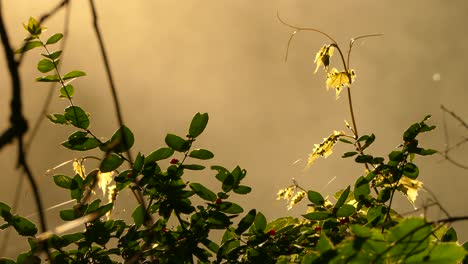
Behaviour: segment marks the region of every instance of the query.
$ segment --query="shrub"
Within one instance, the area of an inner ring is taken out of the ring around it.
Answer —
[[[68,81],[85,76],[85,72],[75,70],[62,75],[58,69],[61,51],[50,51],[50,46],[60,41],[64,35],[57,33],[42,41],[43,27],[32,17],[25,26],[30,35],[17,53],[21,53],[40,47],[45,50],[37,66],[41,73],[55,73],[37,78],[37,82],[54,82],[60,84],[59,97],[69,101],[70,105],[61,112],[46,116],[53,123],[73,127],[77,129],[61,145],[76,152],[100,149],[99,166],[87,173],[84,166],[89,158],[76,159],[74,163],[75,175],[53,175],[55,185],[68,191],[75,204],[68,209],[60,211],[60,218],[69,224],[39,234],[36,225],[24,217],[12,213],[8,205],[0,202],[0,214],[5,222],[0,229],[12,227],[29,241],[30,250],[19,255],[15,261],[3,258],[0,263],[41,263],[41,252],[46,252],[50,261],[56,263],[192,263],[351,263],[458,263],[465,260],[467,244],[460,246],[454,229],[445,227],[447,223],[466,219],[466,217],[450,218],[432,222],[420,217],[405,218],[393,209],[392,205],[395,195],[402,194],[413,203],[423,184],[418,180],[419,170],[414,157],[435,154],[435,150],[420,146],[417,136],[435,129],[429,122],[430,115],[411,125],[403,133],[401,146],[384,157],[375,156],[366,151],[376,138],[374,134],[359,135],[352,107],[351,89],[356,73],[349,66],[349,57],[355,38],[350,43],[349,53],[345,56],[336,41],[321,31],[292,26],[282,22],[295,30],[290,39],[299,31],[311,30],[326,36],[332,43],[321,48],[316,57],[317,71],[322,65],[327,76],[326,88],[335,90],[337,99],[342,91],[346,89],[352,124],[346,123],[347,131],[334,131],[321,143],[316,145],[309,157],[307,168],[319,158],[329,156],[336,143],[348,144],[352,150],[343,154],[343,158],[353,158],[358,165],[365,167],[365,173],[356,180],[353,186],[348,186],[334,195],[334,202],[316,191],[306,189],[296,183],[279,191],[278,198],[288,200],[291,207],[304,200],[308,200],[308,210],[301,218],[286,216],[268,222],[264,215],[254,208],[245,213],[243,208],[229,199],[234,195],[246,195],[252,191],[251,187],[241,184],[247,172],[238,166],[230,170],[218,165],[210,166],[220,185],[217,190],[212,190],[197,182],[189,182],[184,176],[191,171],[207,169],[197,161],[214,158],[212,151],[201,148],[195,149],[197,137],[201,136],[209,120],[208,113],[195,113],[185,136],[169,134],[165,137],[166,145],[148,154],[140,153],[133,159],[130,152],[134,142],[134,136],[131,129],[122,124],[108,140],[103,140],[92,132],[89,114],[73,100],[75,89]],[[131,215],[133,223],[108,217],[120,192],[129,188],[138,202]],[[109,201],[103,202],[92,193],[98,185],[109,190]],[[344,69],[328,68],[335,49],[339,54]],[[210,235],[215,230],[225,231],[220,242],[213,241]],[[69,233],[70,227],[83,226],[83,231]],[[179,160],[174,156],[178,152],[183,158]],[[194,199],[201,199],[204,203],[196,203]]]

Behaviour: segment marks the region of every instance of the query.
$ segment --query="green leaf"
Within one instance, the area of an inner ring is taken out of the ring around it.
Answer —
[[[333,248],[333,244],[332,243],[328,238],[325,233],[326,232],[322,232],[320,235],[319,241],[317,242],[317,246],[316,246],[318,251],[323,254],[324,253]]]
[[[432,149],[421,149],[423,148],[419,149],[419,147],[416,153],[415,151],[416,154],[424,156],[431,155],[436,153],[439,151]]]
[[[371,163],[373,159],[373,156],[369,155],[360,155],[355,158],[355,162],[360,163]]]
[[[323,211],[315,211],[317,212],[313,212],[303,215],[302,216],[307,219],[312,220],[317,220],[315,221],[321,220],[325,220],[331,217],[332,216],[329,212]]]
[[[10,259],[6,258],[2,258],[4,257],[0,258],[0,264],[16,264],[16,262]]]
[[[83,76],[86,76],[86,73],[82,71],[73,71],[69,72],[63,76],[63,80],[66,80],[75,78]]]
[[[254,209],[252,209],[242,218],[238,224],[238,226],[235,231],[236,235],[240,235],[246,231],[253,223],[255,219],[256,215],[256,210]]]
[[[374,157],[370,163],[373,164],[380,164],[384,162],[384,158],[380,157],[375,157],[375,159]]]
[[[99,168],[101,172],[105,173],[108,172],[112,171],[116,169],[123,163],[124,159],[118,155],[114,153],[110,153],[112,154],[107,155],[102,161]]]
[[[365,177],[361,176],[355,181],[354,196],[357,202],[362,201],[363,201],[367,199],[369,194],[370,194],[370,189],[369,182]]]
[[[365,143],[364,144],[361,148],[361,150],[364,150],[365,149],[373,143],[375,139],[375,135],[373,134],[369,135],[365,140]],[[360,141],[359,139],[358,141]]]
[[[59,33],[54,34],[53,36],[49,37],[46,43],[48,45],[53,44],[57,42],[61,39],[63,38],[63,34]]]
[[[307,195],[310,202],[311,202],[317,205],[324,205],[325,201],[323,197],[320,193],[313,191],[308,191]]]
[[[129,128],[124,125],[122,125],[122,127],[117,130],[109,141],[107,141],[101,149],[103,151],[111,151],[111,150],[118,153],[124,152],[128,150],[133,146],[134,142],[134,136],[132,132]]]
[[[210,228],[213,229],[226,229],[231,223],[229,217],[227,216],[223,213],[215,211],[216,212],[211,213],[207,220],[207,224],[208,223]]]
[[[31,35],[36,36],[38,36],[47,28],[40,26],[40,23],[32,17],[30,17],[28,21],[28,24],[23,24],[23,26]]]
[[[402,151],[392,151],[389,155],[389,159],[392,161],[402,161],[400,160],[404,159],[404,155]]]
[[[19,235],[24,236],[34,236],[37,232],[38,230],[34,223],[23,217],[16,215],[12,217],[10,221],[8,221],[10,225],[12,225],[18,233]]]
[[[11,207],[4,203],[0,202],[0,216],[4,217],[2,218],[7,218],[11,217]]]
[[[79,128],[86,129],[89,127],[90,123],[88,115],[87,115],[83,109],[77,106],[70,106],[65,109],[65,118],[71,122],[75,127]]]
[[[251,192],[252,188],[247,186],[241,185],[240,185],[233,189],[234,192],[238,194],[247,194]]]
[[[62,238],[63,239],[69,244],[74,243],[85,237],[83,233],[79,232],[76,233],[63,235]]]
[[[383,221],[387,212],[387,208],[386,208],[383,206],[375,206],[377,207],[373,207],[368,210],[367,217],[368,222],[373,224],[374,225],[375,225]]]
[[[404,165],[403,170],[403,175],[407,176],[408,178],[415,179],[417,178],[419,174],[419,170],[417,166],[415,164],[411,163],[408,163]]]
[[[26,252],[28,253],[22,253],[19,255],[18,256],[16,262],[18,264],[39,264],[41,263],[41,259],[37,256],[34,255],[30,252]]]
[[[60,88],[60,96],[58,97],[63,98],[69,99],[73,98],[74,92],[74,87],[71,85],[67,85],[64,87]]]
[[[232,214],[239,214],[243,212],[244,211],[242,207],[237,204],[230,202],[222,202],[218,204],[219,210],[222,212]]]
[[[264,215],[260,212],[259,211],[255,217],[254,222],[251,228],[252,228],[254,232],[259,233],[263,233],[266,227],[267,221]]]
[[[202,113],[204,114],[198,113],[193,117],[193,118],[191,122],[189,130],[189,134],[192,138],[196,138],[197,137],[203,132],[206,127],[209,118],[207,113]]]
[[[217,197],[215,193],[210,190],[202,185],[203,184],[195,183],[190,183],[189,186],[199,197],[205,200],[213,202],[216,201]]]
[[[161,148],[155,151],[154,151],[147,156],[144,163],[147,164],[153,162],[155,162],[161,160],[166,159],[172,156],[174,152],[174,150],[170,148]]]
[[[205,166],[196,164],[185,164],[181,165],[182,168],[190,170],[202,170],[206,167]]]
[[[356,208],[352,205],[348,204],[345,204],[339,208],[336,213],[336,217],[348,217],[352,215],[356,212]]]
[[[68,124],[68,120],[66,119],[64,115],[60,114],[49,114],[45,116],[53,123],[66,125]]]
[[[66,210],[61,210],[59,213],[61,219],[65,221],[72,221],[78,218],[78,217],[73,209],[68,209]]]
[[[344,138],[339,138],[339,141],[344,142],[342,143],[353,144],[352,142]]]
[[[144,164],[144,160],[145,160],[144,156],[139,152],[134,162],[133,167],[133,171],[138,174],[142,169]]]
[[[114,205],[113,203],[109,203],[109,204],[104,205],[98,208],[96,211],[98,213],[98,217],[102,217],[103,216],[112,209]]]
[[[348,186],[343,192],[340,196],[334,207],[337,210],[345,203],[347,199],[350,192],[350,186]]]
[[[53,178],[54,181],[57,186],[67,189],[70,189],[71,187],[72,182],[72,178],[69,177],[64,175],[54,175]]]
[[[458,240],[457,234],[454,228],[452,226],[451,228],[447,230],[445,234],[444,234],[442,238],[442,242],[457,242]]]
[[[60,82],[60,77],[56,75],[48,75],[44,77],[40,77],[36,78],[36,81],[41,82]]]
[[[100,146],[100,142],[96,139],[91,137],[87,137],[87,133],[82,131],[76,131],[68,137],[68,140],[62,143],[62,146],[72,150],[83,151],[85,151],[96,148],[96,147]]]
[[[215,243],[212,241],[208,239],[203,239],[202,238],[201,243],[205,246],[211,251],[214,253],[217,253],[219,249],[219,246]]]
[[[48,59],[43,59],[38,62],[37,69],[42,73],[46,73],[54,69],[55,69],[56,65],[57,63],[58,65],[58,61],[54,63],[54,62]]]
[[[141,226],[144,222],[145,216],[145,212],[144,208],[140,205],[137,207],[136,207],[131,216],[132,216],[133,219],[137,228]]]
[[[176,151],[183,152],[187,151],[190,147],[190,142],[185,140],[182,138],[176,135],[172,134],[167,134],[165,138],[165,141],[168,146],[172,149]]]
[[[23,53],[29,50],[33,49],[37,47],[41,47],[42,46],[42,42],[38,41],[28,41],[30,42],[26,42],[21,48],[18,49],[13,53],[18,54]]]
[[[62,51],[59,50],[59,51],[54,52],[50,54],[40,54],[43,56],[52,60],[55,60],[60,57],[60,56],[62,52]]]
[[[351,157],[359,153],[357,152],[347,152],[343,154],[342,158],[344,158]]]
[[[414,259],[409,258],[405,263],[424,263],[435,264],[442,263],[446,264],[453,263],[453,264],[460,263],[465,257],[467,253],[462,247],[453,242],[454,243],[440,243],[435,245],[430,251],[429,255],[422,258],[412,258]]]
[[[204,149],[199,149],[191,151],[189,155],[190,157],[205,160],[210,159],[214,157],[214,155],[211,151]]]

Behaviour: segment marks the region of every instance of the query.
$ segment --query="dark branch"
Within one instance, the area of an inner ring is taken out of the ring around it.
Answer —
[[[40,227],[42,232],[46,232],[47,228],[46,221],[43,213],[43,208],[38,186],[27,163],[24,150],[23,137],[24,134],[27,130],[27,122],[23,115],[22,109],[21,85],[18,68],[18,63],[15,61],[13,49],[12,49],[3,19],[3,9],[0,2],[0,36],[6,59],[11,80],[12,93],[11,106],[10,126],[13,134],[12,140],[15,136],[18,140],[18,166],[24,170],[32,188],[37,208],[39,212]],[[42,243],[50,260],[51,258],[50,251],[46,243]]]

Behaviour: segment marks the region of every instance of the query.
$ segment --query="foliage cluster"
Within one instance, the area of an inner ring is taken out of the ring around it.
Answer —
[[[207,149],[194,149],[195,142],[207,125],[209,117],[207,113],[198,113],[192,118],[186,137],[168,133],[165,139],[166,146],[147,154],[139,153],[133,160],[128,152],[134,144],[134,137],[130,128],[122,126],[106,141],[92,133],[89,114],[73,102],[74,88],[69,81],[87,75],[82,71],[72,71],[62,76],[57,68],[62,50],[50,52],[50,46],[60,41],[63,34],[54,34],[44,42],[41,38],[44,28],[32,17],[25,26],[30,35],[18,54],[41,46],[46,51],[36,67],[41,73],[56,72],[36,79],[40,82],[57,82],[60,86],[59,96],[71,103],[63,112],[46,116],[51,122],[77,129],[61,144],[67,149],[83,152],[98,148],[102,153],[98,167],[86,173],[83,165],[89,157],[75,160],[75,175],[54,175],[53,179],[56,185],[68,191],[75,203],[71,208],[60,211],[60,218],[69,224],[39,235],[35,224],[21,216],[13,214],[8,204],[0,203],[0,215],[5,222],[0,229],[13,228],[29,242],[30,250],[19,255],[16,260],[1,258],[0,263],[40,263],[42,253],[46,250],[52,263],[317,263],[454,263],[465,262],[467,244],[459,246],[455,229],[445,227],[447,223],[457,219],[449,219],[433,222],[421,217],[404,218],[392,208],[393,196],[401,192],[413,203],[422,184],[418,179],[419,170],[414,157],[430,155],[437,151],[419,146],[418,136],[434,129],[428,122],[429,115],[403,132],[403,141],[397,150],[391,151],[387,157],[374,156],[366,152],[376,138],[374,134],[359,136],[352,108],[350,88],[355,76],[354,70],[349,69],[349,52],[346,60],[337,43],[329,37],[332,43],[323,47],[316,55],[317,70],[322,65],[327,75],[326,87],[336,90],[337,98],[343,89],[347,89],[353,125],[346,123],[350,136],[343,131],[335,131],[320,144],[315,145],[307,166],[312,165],[318,158],[330,155],[334,144],[340,142],[347,144],[354,150],[342,154],[344,158],[354,157],[354,161],[366,168],[364,175],[358,177],[353,186],[348,186],[334,195],[334,202],[313,190],[307,190],[296,183],[278,192],[279,198],[288,200],[291,207],[307,197],[309,210],[300,218],[286,216],[268,222],[264,215],[255,209],[245,212],[243,208],[229,199],[234,195],[246,195],[253,189],[242,184],[247,171],[237,166],[231,170],[218,165],[210,166],[220,184],[219,190],[212,190],[197,182],[191,182],[184,177],[187,172],[206,169],[198,161],[211,159],[215,155]],[[133,223],[108,217],[118,196],[125,189],[131,190],[139,203],[131,215]],[[328,69],[334,49],[338,50],[343,62],[344,70]],[[98,185],[109,193],[109,202],[103,202],[93,194]],[[225,230],[220,242],[215,242],[209,235],[215,230]],[[82,225],[82,231],[70,233],[70,229]],[[299,31],[305,29],[287,25]],[[204,201],[197,204],[195,198]]]

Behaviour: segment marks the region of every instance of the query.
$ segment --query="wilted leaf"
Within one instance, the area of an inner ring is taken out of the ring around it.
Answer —
[[[314,63],[316,63],[317,66],[314,73],[316,73],[321,65],[323,65],[325,71],[328,71],[328,68],[330,63],[330,59],[333,54],[334,50],[333,46],[331,45],[325,45],[318,51],[320,52],[317,52]]]
[[[315,148],[314,148],[312,153],[309,156],[308,162],[306,166],[306,169],[310,167],[315,161],[315,160],[321,156],[325,158],[327,158],[331,153],[332,155],[332,148],[340,136],[344,135],[344,132],[340,131],[334,131],[328,138],[324,138],[324,141],[319,145],[315,144]]]
[[[345,86],[350,86],[355,77],[355,74],[353,70],[349,70],[348,72],[341,71],[340,73],[336,68],[333,68],[327,75],[326,85],[327,89],[332,88],[336,90],[336,99],[338,99],[341,91]]]

